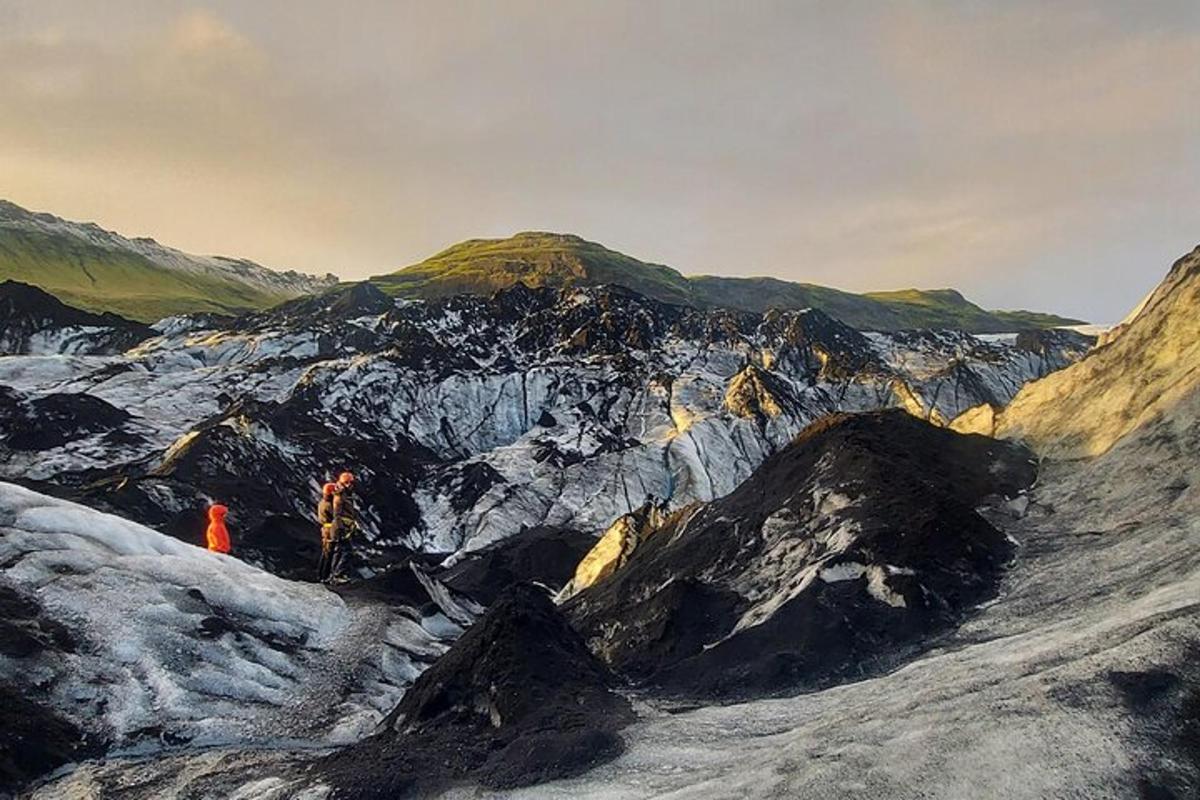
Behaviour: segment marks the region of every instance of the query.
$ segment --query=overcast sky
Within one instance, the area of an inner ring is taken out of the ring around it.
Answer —
[[[690,274],[771,275],[856,290],[954,286],[988,307],[1046,309],[1106,322],[1119,318],[1159,280],[1174,259],[1200,242],[1200,2],[613,2],[243,2],[215,3],[0,1],[0,198],[199,252],[245,256],[275,266],[360,278],[410,264],[458,240],[533,229],[571,232]]]

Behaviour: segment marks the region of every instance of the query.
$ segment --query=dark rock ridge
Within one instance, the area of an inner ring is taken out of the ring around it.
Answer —
[[[496,600],[491,609],[415,682],[375,736],[325,759],[318,767],[334,788],[332,797],[357,799],[426,796],[451,783],[470,780],[492,790],[532,784],[578,774],[621,753],[623,745],[617,731],[632,719],[631,707],[614,689],[615,677],[591,654],[541,588],[518,583]]]
[[[125,430],[124,426],[131,419],[129,414],[96,397],[81,393],[64,393],[30,397],[0,384],[0,454],[5,449],[29,452],[50,450],[78,440],[99,434],[115,442],[127,442],[137,434]]]
[[[100,749],[79,727],[53,710],[35,702],[24,693],[0,684],[0,796],[7,797],[11,796],[29,782],[66,764],[99,754]]]
[[[41,289],[17,281],[7,280],[0,284],[0,355],[48,354],[97,355],[119,353],[154,335],[155,331],[148,326],[125,319],[113,313],[93,314],[68,306]]]
[[[507,587],[524,582],[533,582],[556,589],[568,583],[580,561],[597,541],[591,534],[564,528],[541,528],[524,532],[462,559],[439,572],[438,579],[449,588],[485,605],[491,605]]]
[[[994,593],[1001,570],[1012,554],[1011,542],[974,510],[986,497],[1015,495],[1031,484],[1037,471],[1027,449],[978,436],[961,436],[896,411],[830,416],[808,427],[792,444],[766,461],[743,485],[723,499],[678,511],[643,539],[624,566],[568,601],[563,609],[595,653],[620,673],[675,694],[733,699],[788,689],[820,687],[890,667]]]

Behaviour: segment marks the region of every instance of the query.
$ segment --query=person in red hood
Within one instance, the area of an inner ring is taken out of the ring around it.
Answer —
[[[225,522],[225,518],[228,512],[227,507],[221,504],[214,504],[209,507],[208,514],[209,521],[206,533],[207,546],[210,551],[227,554],[230,552],[230,537]]]

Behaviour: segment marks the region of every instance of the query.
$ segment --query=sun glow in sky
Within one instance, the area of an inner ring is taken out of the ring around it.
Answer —
[[[1192,2],[869,2],[823,3],[625,2],[187,3],[0,0],[0,198],[195,251],[243,256],[274,266],[360,278],[410,264],[456,241],[532,229],[571,232],[686,273],[766,274],[857,290],[954,286],[988,307],[1043,309],[1106,322],[1121,317],[1200,236],[1200,4]]]

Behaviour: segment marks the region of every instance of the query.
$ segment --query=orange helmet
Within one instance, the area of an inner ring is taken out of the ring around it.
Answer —
[[[224,505],[220,504],[214,504],[210,506],[208,511],[210,519],[221,519],[225,517],[228,512],[228,508]]]
[[[322,492],[323,496],[331,496],[336,492],[337,486],[334,482],[328,482],[323,485]]]
[[[345,471],[340,474],[338,478],[338,484],[343,485],[352,485],[355,480],[354,476],[350,471]]]

